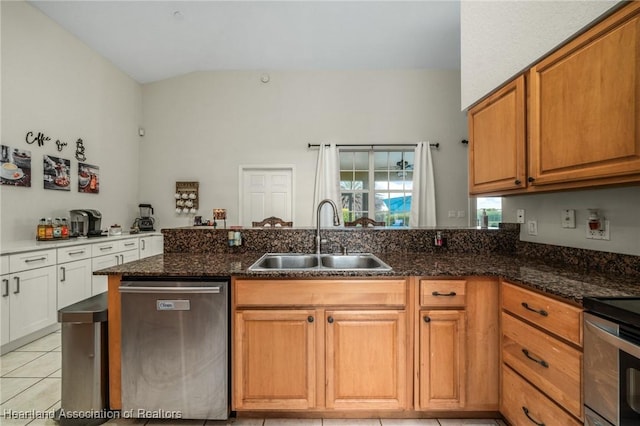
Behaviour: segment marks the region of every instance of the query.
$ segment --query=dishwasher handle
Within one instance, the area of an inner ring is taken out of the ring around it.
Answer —
[[[167,287],[145,286],[120,286],[119,289],[121,293],[143,293],[166,294],[175,294],[179,293],[186,294],[218,294],[222,293],[222,286],[200,287]]]

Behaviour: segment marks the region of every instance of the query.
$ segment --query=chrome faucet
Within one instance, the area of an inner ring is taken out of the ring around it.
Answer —
[[[321,210],[324,204],[330,204],[333,210],[333,222],[334,226],[340,226],[340,219],[338,213],[338,209],[336,205],[333,200],[328,199],[324,199],[318,204],[317,211],[317,215],[316,220],[317,218],[316,229],[316,254],[321,254],[321,239],[320,232]]]

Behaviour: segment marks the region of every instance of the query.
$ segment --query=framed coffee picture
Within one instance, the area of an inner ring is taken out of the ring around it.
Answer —
[[[99,193],[99,167],[97,166],[85,163],[79,162],[78,165],[78,192],[85,193]]]
[[[5,145],[0,145],[0,184],[12,186],[27,187],[31,187],[31,151],[15,148]]]
[[[71,181],[70,176],[70,160],[58,157],[47,155],[43,155],[43,175],[44,189],[58,190],[63,191],[70,191],[70,185]]]

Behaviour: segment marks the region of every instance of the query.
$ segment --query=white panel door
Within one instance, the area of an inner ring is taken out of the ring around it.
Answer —
[[[242,193],[240,194],[242,214],[242,224],[250,228],[253,221],[260,221],[271,216],[275,216],[287,221],[293,221],[293,208],[292,204],[293,194],[293,169],[288,167],[278,168],[263,168],[259,167],[251,168],[244,167],[242,171]]]

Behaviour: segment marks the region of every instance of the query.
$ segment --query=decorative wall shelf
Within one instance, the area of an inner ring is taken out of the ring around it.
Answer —
[[[199,207],[199,182],[176,182],[176,190],[174,195],[177,214],[197,214]]]

